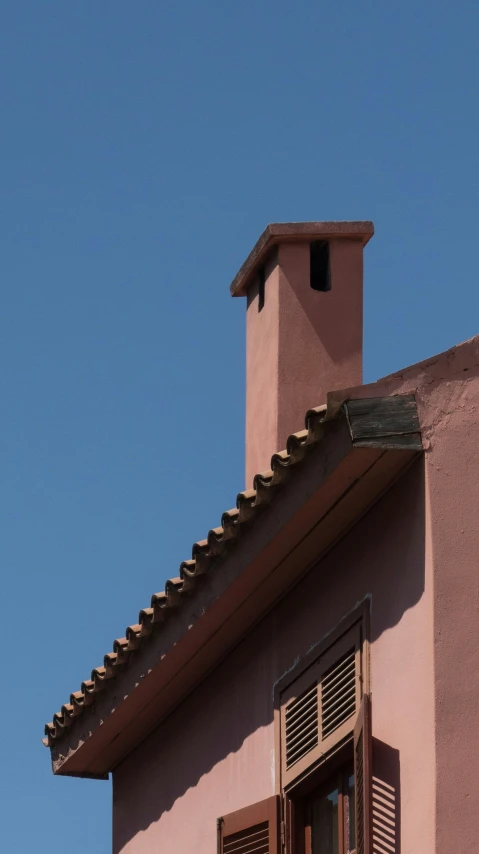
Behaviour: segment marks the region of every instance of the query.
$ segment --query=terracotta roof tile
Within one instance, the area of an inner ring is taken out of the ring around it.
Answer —
[[[191,558],[180,563],[179,576],[166,580],[164,591],[152,594],[150,606],[139,611],[138,623],[127,626],[125,637],[113,641],[113,650],[104,656],[103,665],[93,669],[89,680],[82,682],[80,690],[70,694],[70,702],[63,705],[60,711],[54,714],[53,720],[45,725],[44,745],[51,747],[87,706],[94,704],[96,695],[107,688],[127,662],[131,653],[137,650],[146,642],[158,624],[163,622],[166,614],[181,608],[184,597],[194,590],[202,576],[210,570],[214,561],[226,554],[233,547],[245,526],[253,523],[260,514],[262,508],[272,500],[278,489],[289,480],[292,468],[305,458],[309,449],[321,439],[326,415],[326,405],[308,411],[305,419],[306,429],[289,436],[286,449],[273,455],[271,462],[271,469],[254,476],[254,488],[238,493],[236,507],[223,513],[220,526],[210,530],[206,538],[193,544]]]

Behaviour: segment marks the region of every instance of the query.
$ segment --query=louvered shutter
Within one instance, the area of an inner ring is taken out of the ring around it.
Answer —
[[[252,805],[218,819],[218,854],[278,854],[279,848],[279,799],[276,795],[265,800]]]
[[[372,854],[372,738],[371,715],[371,701],[369,695],[364,695],[354,730],[354,756],[355,790],[356,839],[357,841],[356,854]]]
[[[282,783],[285,787],[346,736],[352,734],[361,699],[361,629],[358,623],[338,640],[296,678],[281,694],[281,751]]]

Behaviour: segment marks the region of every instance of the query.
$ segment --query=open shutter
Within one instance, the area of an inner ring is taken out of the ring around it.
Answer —
[[[356,838],[357,842],[356,854],[372,854],[372,739],[371,716],[371,702],[370,695],[364,694],[354,730],[354,757],[355,791]]]
[[[279,799],[276,795],[265,800],[252,805],[218,819],[218,854],[279,854]]]
[[[361,624],[356,624],[301,673],[281,694],[281,745],[282,785],[287,786],[338,743],[352,734],[361,699]]]

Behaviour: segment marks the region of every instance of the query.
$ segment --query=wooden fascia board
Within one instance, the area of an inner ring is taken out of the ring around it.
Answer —
[[[412,421],[409,432],[388,435],[381,440],[377,429],[366,437],[360,426],[362,415],[357,416],[346,403],[342,416],[330,423],[324,439],[292,476],[295,482],[282,491],[223,562],[220,571],[213,570],[204,579],[202,586],[158,634],[149,639],[111,689],[100,695],[93,707],[86,710],[52,751],[54,773],[66,775],[102,776],[115,767],[220,661],[264,614],[366,511],[399,475],[421,449],[420,438]],[[413,436],[408,448],[398,447],[397,437]]]

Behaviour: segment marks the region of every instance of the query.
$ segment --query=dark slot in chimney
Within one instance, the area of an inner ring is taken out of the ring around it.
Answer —
[[[314,290],[322,292],[328,292],[331,288],[329,254],[329,243],[324,240],[311,242],[310,247],[310,287]]]

